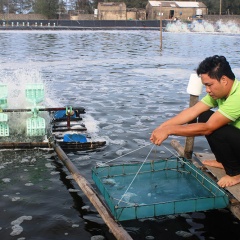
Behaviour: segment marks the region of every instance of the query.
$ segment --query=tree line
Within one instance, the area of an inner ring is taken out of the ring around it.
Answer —
[[[30,13],[32,12],[42,14],[46,16],[50,19],[56,18],[58,14],[62,14],[66,13],[70,10],[88,14],[93,14],[99,2],[125,2],[128,9],[129,8],[138,8],[145,9],[145,8],[149,0],[0,0],[0,13],[14,13],[18,14],[23,13]],[[209,15],[216,14],[220,14],[220,9],[222,15],[240,15],[240,7],[239,0],[198,0],[204,3],[207,6]]]

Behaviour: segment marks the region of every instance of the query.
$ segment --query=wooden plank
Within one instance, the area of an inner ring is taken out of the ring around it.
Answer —
[[[52,132],[62,132],[71,131],[82,132],[87,131],[87,128],[83,127],[79,126],[81,127],[64,127],[52,128]]]
[[[88,151],[95,150],[98,148],[100,148],[106,145],[106,141],[88,142],[84,143],[74,142],[66,142],[60,141],[58,143],[62,149],[66,150],[67,151]],[[40,148],[52,148],[49,142],[0,142],[0,149],[21,149],[23,150],[27,149]]]
[[[204,165],[204,167],[208,169],[212,174],[214,176],[219,180],[221,178],[226,175],[226,173],[224,169],[222,169],[214,167]],[[238,184],[230,187],[226,187],[227,190],[239,201],[240,201],[240,184]],[[215,154],[207,153],[195,153],[196,157],[202,162],[204,160],[214,160],[216,159],[214,155]]]
[[[232,195],[229,195],[230,203],[229,208],[232,213],[239,219],[240,219],[240,184],[238,184],[233,186],[224,188]],[[204,165],[205,168],[209,170],[211,174],[219,180],[222,177],[226,175],[226,173],[224,169],[222,169],[214,167]],[[202,162],[204,160],[214,160],[216,159],[213,153],[195,153],[196,157]]]

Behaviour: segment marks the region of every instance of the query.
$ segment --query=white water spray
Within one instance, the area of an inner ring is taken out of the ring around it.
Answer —
[[[34,83],[43,84],[45,89],[47,87],[44,83],[41,74],[38,70],[18,69],[10,73],[8,72],[1,72],[1,80],[0,84],[3,84],[7,86],[8,93],[7,96],[7,109],[19,109],[32,108],[34,104],[28,101],[25,95],[25,91],[26,85]],[[26,137],[26,119],[31,117],[31,112],[8,112],[8,123],[10,131],[10,137],[2,138],[0,139],[5,141],[14,140],[16,136],[18,141],[19,141]],[[46,119],[48,117],[48,113],[41,112],[40,114]],[[44,102],[40,103],[41,107],[44,107]],[[44,91],[47,92],[49,91]]]
[[[233,21],[224,22],[221,20],[218,21],[214,24],[211,23],[207,21],[203,20],[201,21],[195,20],[190,23],[186,23],[179,21],[168,23],[165,30],[168,32],[202,32],[223,33],[240,34],[240,28],[239,24],[238,24]]]

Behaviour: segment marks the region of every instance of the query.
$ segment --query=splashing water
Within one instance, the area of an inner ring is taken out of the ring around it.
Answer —
[[[7,92],[8,90],[7,99],[7,108],[11,109],[15,109],[32,108],[34,104],[28,101],[25,95],[25,89],[27,84],[32,83],[44,84],[42,79],[41,74],[38,70],[34,69],[18,69],[10,73],[9,72],[1,73],[2,78],[1,79],[1,84],[7,85]],[[26,140],[25,136],[26,126],[26,119],[31,117],[31,112],[8,112],[8,122],[10,130],[10,137],[2,138],[0,139],[3,141],[15,140],[17,138],[18,141],[24,137],[24,140]],[[43,112],[38,114],[47,118],[48,114]],[[42,105],[38,107],[43,107],[44,102],[37,105]],[[45,89],[47,87],[44,85]]]
[[[181,21],[177,21],[174,23],[168,23],[166,27],[166,31],[169,32],[188,32],[190,31],[189,28],[188,24],[184,23],[181,22]]]
[[[6,84],[8,89],[8,108],[25,108],[32,107],[32,103],[28,102],[25,96],[25,89],[27,84],[32,83],[39,83],[44,84],[40,72],[36,70],[20,69],[18,69],[14,71],[14,72],[6,74],[1,74],[1,82],[2,84]]]
[[[12,72],[6,72],[0,71],[1,76],[2,76],[0,84],[7,85],[8,92],[7,97],[7,109],[32,109],[34,105],[32,102],[28,101],[25,95],[25,89],[27,84],[44,84],[44,100],[36,105],[39,108],[59,107],[63,107],[67,105],[59,102],[59,98],[52,93],[51,88],[43,79],[40,71],[36,69],[18,69]],[[32,112],[17,112],[13,111],[7,113],[8,117],[8,123],[10,131],[10,136],[8,137],[0,138],[0,141],[7,142],[23,141],[24,142],[31,142],[34,140],[38,140],[42,141],[43,137],[30,137],[26,136],[26,120],[32,116]],[[96,141],[105,140],[98,136],[98,128],[99,122],[93,119],[94,118],[87,114],[83,118],[83,122],[91,135],[92,140]],[[40,111],[38,115],[46,120],[46,128],[49,129],[51,115],[48,113],[50,112]]]
[[[205,32],[205,29],[203,24],[196,21],[194,21],[190,26],[192,32]]]
[[[190,23],[187,23],[189,24],[179,21],[177,21],[172,23],[168,23],[165,30],[168,32],[202,32],[200,33],[207,32],[217,32],[224,33],[239,34],[240,32],[240,26],[236,23],[233,21],[224,22],[221,20],[217,21],[216,24],[213,24],[205,20],[201,21],[200,21],[195,20]]]
[[[240,27],[233,21],[229,21],[226,23],[224,24],[221,20],[216,23],[218,33],[219,32],[229,33],[233,33],[237,34],[240,33]]]

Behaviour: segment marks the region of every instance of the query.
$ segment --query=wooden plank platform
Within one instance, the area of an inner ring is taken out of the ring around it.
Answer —
[[[230,187],[226,187],[225,190],[227,190],[227,192],[229,192],[230,205],[229,208],[234,215],[239,219],[240,219],[240,184],[238,184]],[[204,168],[208,170],[217,180],[217,181],[221,178],[226,175],[226,173],[224,169],[222,169],[214,167],[204,165]],[[216,159],[213,153],[194,153],[198,160],[199,160],[202,162],[204,160],[214,160]]]
[[[206,166],[200,163],[204,160],[214,160],[216,159],[213,153],[193,153],[193,158],[191,159],[194,165],[201,169],[205,174],[217,181],[226,174],[224,169],[216,168],[217,167]],[[224,188],[228,193],[230,202],[229,208],[234,215],[240,220],[240,184],[238,184],[233,186]],[[184,156],[184,149],[176,140],[172,140],[171,144],[176,151],[177,151],[180,156]],[[196,159],[193,159],[195,155]]]
[[[218,168],[209,166],[203,166],[206,168],[211,172],[213,176],[215,176],[218,180],[224,176],[226,175],[225,170],[223,169]],[[240,201],[240,184],[235,185],[230,187],[228,187],[225,189],[232,193],[237,200]],[[204,160],[215,160],[215,158],[214,154],[206,153],[195,153],[196,157],[202,162]]]

